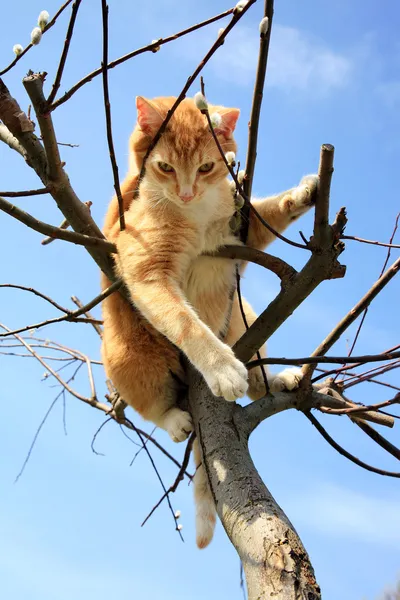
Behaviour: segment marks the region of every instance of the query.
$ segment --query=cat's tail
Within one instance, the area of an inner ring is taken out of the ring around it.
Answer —
[[[216,510],[214,501],[208,481],[207,475],[204,467],[202,461],[199,444],[196,437],[193,446],[193,452],[196,470],[193,482],[194,484],[194,493],[196,509],[196,540],[197,546],[201,549],[205,548],[211,541],[213,536],[216,522]]]

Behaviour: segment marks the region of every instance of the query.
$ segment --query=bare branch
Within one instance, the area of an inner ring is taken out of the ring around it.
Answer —
[[[160,506],[164,499],[168,497],[170,493],[174,493],[183,479],[186,469],[188,465],[191,452],[193,444],[196,435],[193,431],[188,440],[186,447],[184,456],[181,467],[175,480],[168,490],[167,490],[142,522],[141,527],[143,527],[150,518],[157,508]]]
[[[122,285],[122,280],[119,279],[108,287],[100,294],[87,304],[74,311],[69,310],[61,307],[42,294],[31,289],[24,288],[35,293],[48,301],[61,310],[66,313],[64,316],[58,317],[34,324],[28,325],[13,331],[7,329],[8,333],[1,333],[0,338],[2,338],[33,329],[37,329],[50,324],[59,323],[64,321],[73,322],[93,324],[102,324],[102,321],[90,318],[80,319],[80,316],[101,302],[106,298],[119,289]]]
[[[102,66],[104,103],[106,120],[106,125],[107,139],[114,182],[114,187],[118,201],[120,230],[125,230],[124,204],[121,191],[118,171],[118,167],[115,154],[112,131],[111,112],[108,83],[108,71],[107,67],[108,61],[108,15],[109,9],[106,0],[101,0],[102,10],[103,34],[103,59],[101,65]]]
[[[366,363],[384,361],[395,358],[400,358],[400,351],[398,352],[391,352],[379,354],[348,357],[340,356],[334,356],[314,355],[309,357],[295,358],[282,358],[269,357],[247,363],[247,368],[250,369],[263,365],[272,365],[276,364],[289,365],[318,364],[319,363],[333,363],[342,364],[345,359],[349,364],[353,363],[357,363],[357,366]]]
[[[300,389],[292,392],[281,392],[272,394],[268,394],[262,398],[248,405],[243,409],[246,421],[246,430],[248,435],[264,420],[280,412],[291,409],[303,410],[302,393]],[[382,426],[394,427],[394,419],[389,416],[381,414],[375,411],[365,411],[365,408],[360,405],[356,405],[342,397],[338,392],[327,386],[318,391],[312,390],[307,393],[307,410],[314,408],[326,412],[331,409],[339,409],[364,408],[364,412],[357,414],[357,419],[367,420],[378,424]]]
[[[41,356],[36,353],[27,341],[17,334],[13,332],[13,336],[33,355],[52,376],[71,394],[80,400],[93,406],[102,405],[96,400],[87,398],[78,393],[74,390],[59,376],[57,372],[52,369],[42,358]],[[3,324],[0,323],[0,327],[7,331],[7,332],[11,332],[11,330]],[[108,410],[108,407],[105,408]]]
[[[33,45],[31,42],[19,55],[15,57],[13,61],[5,68],[0,72],[0,76],[1,76],[8,72],[32,47]],[[62,13],[73,0],[67,0],[60,8],[54,16],[45,27],[42,33],[47,32],[55,23],[60,14]]]
[[[100,248],[108,252],[115,253],[116,249],[115,245],[103,239],[63,229],[51,225],[40,221],[31,215],[0,197],[0,210],[8,214],[32,229],[42,234],[89,248]]]
[[[274,11],[274,4],[273,0],[265,0],[264,5],[264,23],[266,23],[267,31],[264,31],[265,28],[260,28],[260,43],[256,79],[254,88],[249,126],[248,146],[243,187],[244,191],[248,198],[251,198],[252,187],[257,151],[258,131],[266,72],[272,23]],[[248,231],[250,208],[248,204],[245,204],[242,209],[242,227],[240,232],[240,236],[243,243],[246,243]]]
[[[400,473],[392,472],[380,469],[372,466],[362,461],[350,453],[339,445],[327,432],[318,421],[310,412],[306,412],[306,416],[326,441],[340,454],[359,466],[369,471],[385,476],[396,478],[400,478]]]
[[[13,198],[14,197],[23,197],[34,196],[48,194],[51,192],[46,188],[41,188],[39,189],[34,190],[16,191],[0,191],[0,196]],[[1,129],[1,124],[0,127]]]
[[[98,324],[93,322],[93,317],[89,310],[85,310],[84,313],[87,318],[92,320],[92,325],[96,332],[99,336],[101,339],[103,334],[101,326]],[[71,300],[79,307],[77,308],[85,309],[85,307],[81,301],[75,296],[71,296]]]
[[[0,288],[6,288],[23,290],[33,294],[43,299],[49,303],[62,312],[69,314],[69,310],[63,307],[51,298],[39,291],[33,288],[20,285],[16,284],[10,284],[0,284]]]
[[[53,102],[60,86],[63,73],[69,49],[70,42],[72,37],[75,23],[78,11],[80,6],[81,0],[76,0],[72,7],[71,15],[68,27],[63,49],[54,83],[53,84],[51,91],[47,100],[47,104],[51,105]]]
[[[128,60],[146,52],[153,52],[158,47],[168,43],[193,32],[194,31],[217,21],[233,13],[234,9],[233,8],[226,11],[188,28],[165,38],[161,38],[143,47],[129,53],[107,64],[107,70],[111,69]],[[81,87],[102,73],[102,68],[98,68],[87,75],[78,82],[58,100],[49,107],[50,112],[54,110],[71,98]]]
[[[331,232],[324,236],[318,235],[318,245],[313,238],[309,243],[312,255],[304,267],[292,280],[289,286],[282,290],[250,327],[247,331],[235,345],[234,350],[238,358],[244,362],[248,361],[262,345],[266,341],[321,282],[334,276],[344,276],[345,268],[337,262],[337,258],[343,250],[343,244],[337,240],[346,223],[345,210],[341,209],[338,214],[335,223],[331,226],[327,226]],[[321,200],[316,199],[318,203],[326,205],[331,175],[333,149],[328,144],[321,148],[320,179],[318,194],[321,194]],[[326,211],[326,206],[323,210],[319,209],[317,227],[321,221],[321,217]],[[323,242],[323,248],[319,245]]]
[[[251,247],[244,246],[229,245],[219,248],[217,252],[209,255],[221,258],[221,257],[233,259],[238,259],[250,262],[262,266],[277,275],[282,281],[283,285],[287,284],[298,272],[290,265],[283,260],[279,258]]]
[[[392,444],[385,438],[376,431],[373,427],[361,420],[357,419],[352,419],[357,426],[380,446],[398,460],[400,460],[400,449]]]
[[[56,238],[50,237],[45,237],[47,238],[43,238],[41,242],[41,245],[48,245],[53,242]],[[67,219],[63,219],[63,220],[59,226],[59,229],[65,230],[68,229],[69,225],[68,221]]]
[[[341,239],[358,241],[359,242],[367,244],[375,245],[384,247],[396,249],[400,249],[400,244],[385,243],[383,242],[373,240],[369,240],[357,237],[355,236],[343,235],[342,234]]]
[[[0,79],[0,118],[25,149],[29,158],[29,162],[41,179],[44,184],[50,191],[58,206],[72,227],[77,233],[104,240],[104,236],[92,218],[87,206],[79,200],[72,187],[61,163],[56,139],[50,114],[41,112],[45,110],[46,102],[43,92],[43,76],[39,74],[33,74],[23,80],[24,85],[28,92],[37,116],[45,149],[29,127],[30,122],[19,106],[15,99],[13,99],[4,83]],[[109,254],[99,247],[89,247],[88,252],[111,281],[115,280],[113,260]],[[46,152],[49,156],[49,166],[47,159]]]
[[[392,265],[377,281],[370,289],[367,293],[349,312],[336,326],[331,332],[312,354],[311,357],[315,356],[324,355],[342,335],[346,330],[381,291],[398,272],[400,268],[400,257]],[[303,369],[304,373],[309,377],[315,369],[311,365]]]

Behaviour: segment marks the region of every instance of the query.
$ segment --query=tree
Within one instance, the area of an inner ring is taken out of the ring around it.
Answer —
[[[393,392],[393,398],[382,402],[368,401],[360,405],[350,400],[345,391],[354,379],[337,380],[337,375],[368,363],[384,365],[355,376],[357,382],[375,379],[381,374],[399,366],[399,345],[384,352],[361,356],[325,356],[332,346],[355,320],[365,312],[372,301],[398,272],[400,264],[398,259],[386,270],[386,264],[377,282],[359,301],[310,356],[303,358],[265,359],[264,364],[303,364],[304,377],[298,391],[267,396],[262,400],[245,407],[224,403],[214,398],[196,373],[187,365],[190,380],[189,403],[203,451],[203,458],[222,522],[241,559],[245,572],[250,599],[269,597],[273,592],[281,598],[320,598],[320,591],[307,554],[295,530],[258,475],[248,451],[248,436],[264,420],[278,412],[294,408],[303,412],[321,434],[335,449],[360,466],[383,475],[398,477],[400,475],[370,466],[344,450],[330,437],[310,410],[315,409],[328,414],[344,414],[386,451],[399,460],[400,451],[376,431],[367,421],[391,427],[395,418],[382,412],[382,408],[399,402],[398,387]],[[108,141],[116,194],[120,195],[118,170],[113,145],[108,80],[109,70],[141,53],[155,51],[178,36],[161,39],[110,63],[108,57],[107,7],[103,1],[103,65],[57,98],[81,1],[66,2],[62,10],[71,4],[71,15],[64,48],[49,96],[44,95],[44,73],[30,73],[23,81],[34,111],[41,139],[34,134],[32,121],[22,110],[5,83],[0,83],[0,138],[21,154],[43,182],[44,189],[1,193],[0,208],[40,233],[84,246],[97,264],[115,284],[105,293],[124,293],[120,281],[115,281],[112,256],[116,249],[104,239],[87,206],[80,201],[67,175],[60,157],[53,119],[54,112],[95,76],[102,76]],[[307,253],[308,260],[299,272],[281,259],[244,248],[223,248],[219,254],[230,259],[244,259],[260,264],[275,273],[281,279],[281,291],[235,347],[236,355],[246,362],[323,280],[344,277],[345,269],[338,261],[344,247],[346,216],[342,208],[333,223],[329,226],[329,205],[330,181],[333,169],[333,146],[322,145],[319,168],[320,184],[316,205],[313,237],[299,242],[285,241]],[[91,394],[88,398],[71,387],[42,355],[43,348],[53,345],[37,340],[40,352],[31,341],[19,334],[49,324],[49,320],[13,330],[4,325],[3,340],[11,336],[44,366],[47,373],[56,378],[65,390],[98,409],[137,434],[145,451],[149,452],[148,444],[144,444],[145,433],[137,428],[124,414],[124,404],[110,382],[109,403],[101,402],[96,395],[90,359],[77,350],[71,350],[64,345],[58,347],[80,364],[88,365]],[[235,171],[227,166],[245,203],[242,212],[243,224],[247,221],[256,154],[259,119],[273,15],[273,3],[267,1],[260,31],[260,50],[249,131],[249,141],[243,186],[237,179]],[[51,193],[64,217],[63,225],[57,229],[39,221],[10,203],[6,197]],[[176,103],[181,101],[207,62],[212,58],[231,31],[253,6],[256,0],[249,0],[222,14],[179,33],[184,35],[230,14],[230,21],[188,80]],[[56,305],[64,314],[56,320],[75,321],[101,325],[87,313],[104,298],[104,293],[82,307],[79,302],[76,312]],[[181,481],[187,469],[190,449],[188,445],[179,473],[170,490],[166,489],[163,497],[169,498],[170,493]],[[345,365],[314,377],[314,369],[321,363]],[[391,241],[387,244],[372,241],[387,247],[389,260],[391,250],[399,247]],[[5,74],[26,54],[27,48],[1,74]],[[42,28],[46,34],[57,16]],[[166,126],[165,121],[154,141],[154,146]],[[312,386],[323,380],[318,389]]]

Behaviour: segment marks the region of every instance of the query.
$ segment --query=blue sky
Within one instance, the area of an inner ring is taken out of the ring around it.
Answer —
[[[136,449],[112,422],[100,434],[96,446],[105,456],[94,456],[89,445],[104,416],[69,396],[66,405],[67,437],[63,430],[61,401],[56,405],[42,431],[24,475],[17,484],[13,483],[44,413],[59,390],[49,378],[41,382],[44,369],[31,359],[0,356],[2,379],[2,418],[0,422],[0,593],[14,600],[141,598],[155,600],[241,598],[238,558],[219,525],[212,545],[202,553],[195,548],[192,491],[183,484],[172,499],[174,508],[181,510],[185,546],[180,540],[164,504],[143,529],[139,524],[162,492],[143,452],[130,467]],[[317,170],[320,143],[330,142],[336,146],[335,171],[332,186],[332,216],[343,204],[348,208],[348,234],[387,241],[400,206],[397,182],[399,143],[400,78],[399,7],[392,1],[380,12],[373,1],[277,0],[260,134],[254,192],[262,196],[294,185],[303,175]],[[252,454],[264,480],[295,525],[311,557],[325,600],[371,600],[400,574],[400,494],[398,481],[368,473],[344,460],[328,446],[300,413],[278,415],[258,428],[251,441]],[[87,302],[99,291],[99,272],[84,250],[60,241],[43,248],[39,235],[1,214],[1,281],[33,286],[69,307],[72,293]],[[135,121],[134,96],[177,95],[223,24],[218,23],[162,48],[157,54],[145,54],[109,72],[116,152],[122,175],[127,167],[127,139]],[[304,355],[312,351],[336,323],[368,289],[380,272],[386,250],[349,241],[341,261],[348,266],[346,278],[323,283],[269,342],[270,355]],[[79,143],[79,148],[61,148],[68,173],[80,199],[93,201],[92,214],[101,224],[113,188],[105,132],[100,78],[95,79],[53,115],[60,142]],[[262,5],[259,0],[204,72],[209,100],[242,108],[238,128],[239,158],[244,161]],[[110,57],[116,57],[230,7],[221,0],[179,3],[171,0],[155,0],[137,7],[124,0],[110,0]],[[83,2],[62,85],[62,92],[101,61],[101,3]],[[400,282],[395,279],[371,307],[356,353],[379,352],[398,343]],[[28,68],[49,72],[47,90],[54,76],[67,22],[65,14],[41,42],[4,79],[25,110],[29,103],[20,81]],[[52,16],[60,4],[55,0],[20,0],[17,19],[11,7],[4,7],[0,50],[1,66],[9,64],[14,43],[26,44],[39,12],[46,8]],[[1,320],[12,328],[58,315],[50,306],[21,292],[0,289]],[[346,420],[331,417],[322,420],[340,442],[364,460],[395,471],[399,467]],[[17,154],[0,145],[0,189],[36,188],[40,183]],[[99,356],[99,341],[91,327],[71,324],[48,327],[43,336],[80,349],[95,358]],[[250,266],[243,281],[244,294],[260,312],[279,290],[274,276]],[[62,218],[50,196],[18,199],[19,205],[41,219],[58,225]],[[373,402],[391,398],[391,390],[368,384],[351,390],[353,399]],[[277,242],[271,250],[299,268],[305,262],[305,253]],[[173,481],[177,469],[155,450],[153,454],[167,484]],[[290,229],[290,237],[298,240],[298,229],[311,233],[311,214]],[[335,353],[346,353],[353,329],[335,346]],[[184,453],[160,431],[159,438],[178,457]],[[84,375],[74,383],[82,393],[89,393]],[[100,368],[96,366],[99,397],[104,393]],[[394,443],[399,440],[398,427],[387,434]],[[398,384],[396,371],[386,379]]]

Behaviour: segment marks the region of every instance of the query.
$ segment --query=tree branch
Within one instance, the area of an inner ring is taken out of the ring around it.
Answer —
[[[64,44],[64,45],[57,72],[51,91],[47,100],[47,104],[51,105],[53,102],[60,86],[63,73],[67,57],[77,15],[81,2],[81,0],[76,0],[72,7],[71,15]]]
[[[249,128],[248,145],[243,188],[246,195],[251,199],[252,185],[257,154],[258,131],[266,72],[272,23],[274,11],[274,4],[273,0],[265,0],[264,7],[264,18],[260,25],[260,43],[256,79],[254,88],[251,112],[249,124]],[[246,244],[248,232],[250,211],[250,206],[246,203],[242,209],[242,225],[240,235],[242,242]]]
[[[108,61],[108,15],[109,9],[106,0],[101,0],[102,10],[103,34],[103,59],[101,64],[102,68],[103,89],[106,124],[107,139],[111,164],[112,168],[114,183],[114,187],[118,202],[120,229],[122,232],[125,228],[124,205],[120,185],[117,161],[116,160],[113,140],[111,116],[111,108],[109,96],[108,79],[108,71],[107,67]]]
[[[67,0],[60,8],[54,16],[48,23],[44,28],[42,33],[46,33],[55,23],[60,14],[64,11],[73,0]],[[0,76],[1,76],[8,72],[33,46],[31,42],[19,55],[15,57],[13,61],[5,68],[0,72]]]
[[[4,198],[0,197],[0,210],[8,214],[32,229],[44,235],[66,241],[89,248],[98,248],[103,249],[108,253],[116,252],[116,248],[114,244],[102,239],[56,227],[38,220],[33,216],[5,200]]]
[[[357,363],[357,366],[363,364],[370,362],[376,362],[389,360],[395,358],[400,358],[400,351],[398,352],[391,352],[379,354],[347,357],[348,356],[334,356],[314,355],[309,357],[295,358],[282,358],[269,357],[247,363],[247,367],[249,370],[261,365],[272,365],[276,364],[287,365],[301,365],[306,364],[333,363],[342,364],[345,359],[349,364],[353,363]]]
[[[398,244],[386,243],[378,241],[373,240],[369,240],[357,237],[355,236],[343,235],[342,234],[341,239],[358,241],[359,242],[367,244],[375,245],[389,248],[400,249],[400,245]]]
[[[27,126],[30,122],[19,106],[15,99],[13,99],[4,83],[0,79],[0,118],[26,151],[29,157],[30,164],[34,169],[55,200],[59,208],[76,233],[90,236],[104,241],[104,236],[92,218],[87,206],[77,197],[62,166],[52,122],[51,115],[45,111],[46,101],[43,92],[43,75],[34,74],[24,78],[23,82],[32,102],[39,124],[43,140],[44,148],[37,138]],[[98,265],[111,281],[115,280],[113,259],[100,246],[96,248],[89,247],[88,251]]]
[[[385,476],[396,478],[400,478],[400,473],[383,470],[372,466],[362,461],[350,453],[339,445],[327,432],[313,415],[307,411],[306,416],[326,441],[340,454],[359,466],[369,471]]]
[[[91,301],[77,310],[73,311],[63,308],[47,297],[31,289],[29,290],[50,302],[59,309],[66,313],[64,316],[58,317],[34,324],[28,325],[12,331],[10,330],[6,333],[1,333],[0,338],[6,337],[34,329],[38,329],[44,326],[65,321],[72,322],[95,324],[101,324],[102,321],[90,318],[80,319],[78,317],[91,309],[120,288],[123,280],[119,279],[108,287]]]
[[[331,332],[312,354],[312,357],[325,354],[341,336],[346,330],[356,319],[361,313],[400,270],[400,257],[392,265],[376,282],[365,295],[349,312],[336,326]],[[309,377],[311,376],[314,370],[314,366],[309,365],[302,370]],[[346,359],[347,363],[350,360]]]
[[[165,38],[161,38],[143,47],[133,51],[107,64],[107,70],[111,69],[128,60],[146,52],[154,52],[157,48],[161,46],[193,32],[194,31],[217,21],[233,13],[234,9],[232,8],[226,11],[188,28]],[[102,68],[98,68],[87,75],[78,82],[58,100],[49,107],[50,112],[54,110],[71,98],[81,87],[102,73]]]
[[[207,473],[218,514],[226,532],[239,555],[246,575],[249,600],[268,600],[272,593],[281,600],[305,600],[311,598],[319,600],[321,596],[309,558],[296,531],[259,476],[249,453],[248,444],[247,422],[242,407],[214,397],[195,369],[189,365],[189,404],[194,421],[202,455],[202,462]]]
[[[34,190],[16,191],[0,191],[0,196],[13,198],[16,197],[24,197],[42,195],[48,194],[51,192],[46,188],[42,188]]]
[[[253,248],[246,246],[228,245],[218,249],[216,252],[208,255],[220,258],[238,259],[250,262],[262,266],[277,275],[282,280],[282,284],[287,285],[298,272],[290,265],[283,260],[277,257]]]
[[[248,361],[262,345],[280,326],[304,300],[321,282],[334,276],[344,276],[345,269],[338,263],[337,258],[343,249],[343,244],[337,240],[345,225],[346,220],[343,208],[338,214],[335,222],[332,226],[326,225],[332,233],[318,234],[316,241],[313,237],[309,244],[312,251],[312,255],[304,267],[292,280],[291,285],[282,290],[250,327],[235,345],[234,350],[238,358],[244,362]],[[320,182],[317,196],[318,212],[315,223],[317,228],[323,227],[328,199],[333,157],[333,147],[324,144],[321,149],[321,156],[319,172]]]

